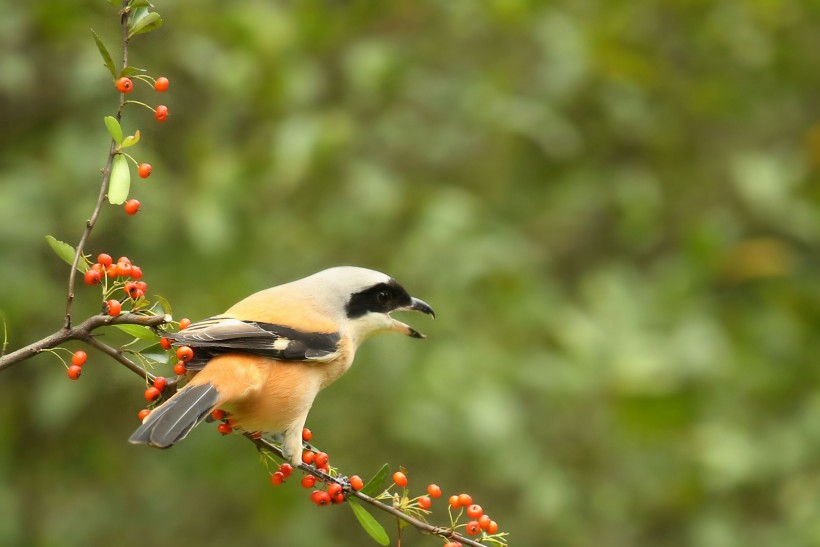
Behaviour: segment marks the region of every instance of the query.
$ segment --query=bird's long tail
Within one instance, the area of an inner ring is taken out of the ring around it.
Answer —
[[[217,404],[219,396],[218,390],[210,383],[186,386],[166,402],[154,410],[147,416],[142,424],[129,438],[129,442],[133,444],[147,444],[160,448],[168,448],[186,437],[193,428],[207,417]]]

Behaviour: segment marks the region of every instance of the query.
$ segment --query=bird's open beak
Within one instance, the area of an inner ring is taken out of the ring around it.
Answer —
[[[422,300],[413,297],[409,306],[398,308],[394,311],[416,311],[424,313],[434,318],[435,318],[435,313],[431,306]],[[392,329],[408,336],[416,338],[425,338],[425,335],[406,324],[397,320],[393,319],[393,324]]]

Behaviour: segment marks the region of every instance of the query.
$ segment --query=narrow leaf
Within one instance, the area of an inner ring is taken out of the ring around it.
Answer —
[[[171,306],[167,299],[160,295],[155,295],[156,300],[160,305],[165,315],[172,316],[172,311]]]
[[[141,325],[125,324],[117,324],[116,327],[130,335],[141,340],[154,341],[158,340],[159,338],[150,328]]]
[[[141,131],[137,130],[134,135],[130,136],[124,138],[121,144],[122,148],[126,148],[134,145],[138,143],[140,139],[140,132]]]
[[[114,140],[118,145],[122,144],[123,137],[123,133],[120,125],[118,121],[115,117],[110,116],[106,116],[104,120],[107,130]]]
[[[136,35],[149,32],[159,28],[162,24],[162,20],[159,14],[155,12],[151,12],[144,17],[135,22],[128,35],[131,38]]]
[[[134,8],[147,7],[153,7],[153,3],[152,5],[148,0],[133,0],[129,5],[132,9]]]
[[[127,66],[122,69],[117,77],[127,77],[143,72],[147,70],[131,66]]]
[[[114,79],[116,72],[115,67],[111,56],[107,49],[95,31],[92,29],[92,33],[99,51],[103,59],[105,65],[108,69]]]
[[[380,469],[364,486],[361,490],[361,492],[371,497],[380,494],[384,489],[384,484],[389,474],[389,465],[385,463]]]
[[[130,188],[130,171],[128,162],[125,156],[121,154],[117,154],[114,158],[110,178],[110,182],[108,192],[108,199],[111,204],[118,205],[124,203],[128,196]]]
[[[75,248],[68,244],[55,238],[51,235],[47,235],[46,238],[50,246],[57,256],[70,265],[74,264],[73,263],[76,252]],[[88,267],[85,261],[81,259],[78,263],[78,270],[83,274],[88,268]]]
[[[377,520],[363,507],[353,498],[348,498],[348,503],[363,529],[378,543],[383,546],[389,545],[390,541],[388,536],[385,530]]]

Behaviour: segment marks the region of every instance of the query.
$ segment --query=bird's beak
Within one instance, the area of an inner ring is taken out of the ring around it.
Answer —
[[[395,311],[416,311],[424,313],[434,318],[435,318],[435,313],[431,306],[422,300],[412,297],[410,305],[396,309]],[[406,324],[397,320],[393,319],[393,324],[392,329],[408,336],[416,338],[425,338],[425,335]]]

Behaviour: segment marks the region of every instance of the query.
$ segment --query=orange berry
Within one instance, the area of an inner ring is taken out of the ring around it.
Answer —
[[[130,199],[125,202],[124,209],[127,215],[135,215],[139,210],[141,204],[140,204],[139,200],[134,199]]]
[[[148,409],[143,409],[139,411],[138,416],[139,421],[141,422],[149,415],[151,411]]]
[[[95,285],[99,283],[101,279],[101,276],[99,272],[93,269],[88,269],[84,274],[84,282],[88,285]]]
[[[292,474],[293,468],[291,464],[287,463],[282,463],[279,468],[278,471],[282,473],[285,478],[287,478]]]
[[[133,89],[133,82],[128,77],[122,77],[115,81],[115,86],[117,90],[124,94],[130,93]]]
[[[331,497],[332,503],[335,504],[340,504],[344,502],[345,498],[343,493],[339,493]]]
[[[467,523],[465,529],[468,535],[477,535],[481,529],[479,523],[474,520]]]
[[[271,481],[272,485],[277,486],[281,485],[284,481],[285,479],[284,474],[279,471],[277,471],[271,475]]]
[[[144,396],[147,401],[152,402],[160,397],[161,393],[159,389],[158,390],[155,386],[151,386],[144,391]]]
[[[458,498],[459,502],[460,505],[465,507],[470,506],[473,502],[472,497],[468,494],[461,493],[463,494],[459,494]]]
[[[438,485],[434,484],[430,484],[429,486],[428,484],[427,491],[428,495],[432,498],[438,498],[440,497],[442,493],[441,489]]]
[[[152,166],[147,163],[143,163],[138,165],[138,173],[139,177],[144,178],[148,178],[151,174],[152,170]]]
[[[471,518],[476,519],[480,518],[483,514],[483,510],[480,505],[474,504],[468,506],[466,510],[467,515]]]
[[[311,430],[307,428],[303,428],[302,437],[303,441],[308,442],[312,439],[312,434]]]
[[[72,365],[68,367],[67,373],[68,377],[72,380],[77,380],[80,376],[82,372],[82,368],[77,365]]]
[[[311,493],[311,498],[314,503],[320,506],[327,505],[331,502],[331,497],[326,491],[317,490]]]
[[[87,353],[82,350],[78,350],[72,354],[72,365],[82,366],[86,362],[87,358]]]
[[[187,346],[181,346],[176,349],[176,355],[179,360],[183,362],[188,362],[193,358],[194,354],[193,350]]]
[[[442,547],[463,547],[463,545],[459,542],[448,542]]]
[[[218,421],[223,419],[225,417],[226,413],[224,410],[220,409],[215,409],[215,410],[211,412],[211,416],[214,420]]]
[[[152,385],[160,391],[163,391],[167,385],[167,379],[164,377],[159,376],[155,378]]]
[[[191,322],[191,320],[187,318],[183,318],[179,320],[179,331],[183,330],[189,326],[190,326]]]
[[[452,509],[458,509],[462,506],[461,505],[459,501],[459,496],[455,495],[454,495],[449,498],[448,502]]]
[[[311,450],[307,450],[303,452],[302,458],[302,462],[309,465],[313,463],[314,461],[315,456],[314,452],[310,451]]]
[[[126,277],[130,276],[132,266],[130,263],[122,262],[118,262],[116,266],[116,275],[120,277]]]
[[[305,488],[313,488],[316,482],[316,477],[312,475],[305,475],[301,480],[301,485]]]
[[[393,481],[397,486],[402,487],[406,487],[408,483],[408,479],[404,473],[400,471],[396,471],[392,477]]]
[[[482,514],[478,520],[480,526],[483,530],[487,530],[487,528],[489,525],[491,521],[490,516],[486,514]]]
[[[428,496],[422,496],[418,498],[418,503],[419,507],[426,510],[430,508],[432,504],[432,499]]]
[[[107,314],[113,317],[120,315],[122,309],[122,305],[119,301],[115,299],[111,299],[106,302],[106,306]]]
[[[349,482],[352,489],[356,491],[360,490],[364,487],[364,483],[362,479],[358,475],[354,475],[349,478]]]
[[[160,77],[155,80],[154,87],[157,92],[163,92],[167,90],[169,86],[169,82],[168,78],[164,77]]]
[[[218,432],[222,434],[223,435],[227,435],[233,432],[233,428],[228,423],[224,423],[224,422],[219,424],[217,428]]]
[[[141,268],[135,265],[132,265],[130,273],[130,277],[134,280],[136,281],[142,278],[143,273],[142,272]]]
[[[113,264],[111,264],[105,268],[105,275],[109,278],[116,278],[118,275],[118,270],[117,265]]]
[[[162,105],[158,105],[155,110],[155,117],[157,121],[162,122],[167,120],[169,114],[167,106]]]
[[[327,490],[328,494],[332,497],[342,492],[342,487],[340,484],[336,483],[332,483],[328,486]]]
[[[113,261],[111,256],[105,253],[100,253],[97,258],[97,262],[103,267],[107,267],[111,265]]]
[[[329,461],[329,455],[324,452],[317,452],[314,457],[314,465],[319,468],[327,466]]]
[[[495,534],[497,533],[499,528],[498,524],[494,521],[491,520],[486,529],[487,533],[491,535]]]
[[[160,345],[162,348],[167,350],[171,348],[171,341],[167,338],[164,337],[160,338]]]
[[[173,371],[176,375],[180,376],[185,374],[187,370],[187,369],[184,363],[180,361],[180,362],[176,363],[174,367],[173,366]]]

